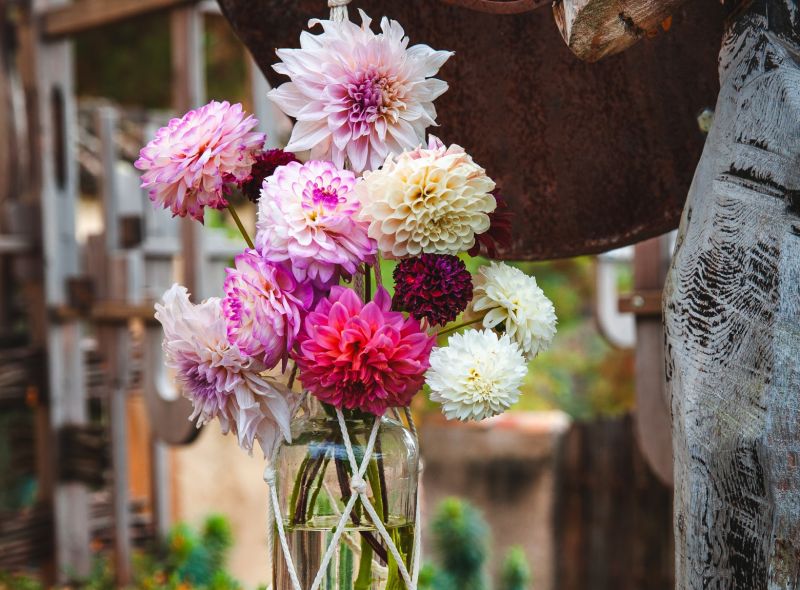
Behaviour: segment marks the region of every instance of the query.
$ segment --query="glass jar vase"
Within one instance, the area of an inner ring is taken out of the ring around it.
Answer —
[[[324,555],[334,536],[334,531],[356,485],[352,485],[353,473],[338,420],[333,410],[315,403],[315,408],[292,423],[292,442],[282,445],[275,458],[276,482],[282,520],[291,557],[302,589],[309,590],[322,565]],[[363,489],[402,557],[407,569],[411,571],[418,483],[419,459],[416,440],[400,422],[382,417],[372,453],[363,478]],[[323,575],[319,590],[406,590],[406,585],[394,559],[359,497],[355,502],[347,523]],[[375,416],[345,411],[345,420],[356,462],[359,466],[364,456]],[[273,590],[294,590],[286,560],[276,532],[273,547]]]

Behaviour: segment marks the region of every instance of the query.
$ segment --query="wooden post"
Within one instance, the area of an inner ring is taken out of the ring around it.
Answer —
[[[108,385],[113,483],[114,547],[115,579],[120,588],[131,582],[130,499],[129,491],[127,417],[126,413],[129,382],[130,337],[127,324],[112,324],[98,327],[100,348],[106,360],[106,380]],[[102,167],[101,197],[104,217],[104,243],[100,253],[103,259],[99,275],[95,277],[95,284],[105,286],[103,299],[117,302],[129,300],[128,260],[126,255],[120,252],[119,226],[120,222],[116,167],[118,160],[115,139],[117,113],[112,107],[100,107],[96,114],[96,128],[99,141]]]
[[[657,31],[662,25],[685,0],[554,0],[553,5],[553,13],[559,31],[572,52],[581,59],[592,62],[626,49],[644,37]]]
[[[673,485],[671,430],[671,417],[664,375],[664,332],[660,309],[655,313],[649,312],[641,313],[635,309],[636,323],[635,379],[636,385],[635,430],[636,438],[642,453],[655,473],[664,484]],[[634,293],[660,293],[663,289],[669,258],[668,235],[648,240],[636,245],[634,257]]]
[[[37,130],[31,133],[40,140],[31,147],[37,152],[41,204],[45,294],[47,306],[62,305],[66,302],[66,280],[78,272],[78,255],[75,239],[75,209],[77,198],[77,169],[74,145],[76,118],[74,94],[72,44],[68,41],[41,42],[35,12],[31,17],[26,60],[34,75]],[[60,430],[66,425],[84,426],[88,421],[82,344],[85,328],[83,321],[73,320],[48,326],[47,337],[50,414],[53,442]],[[91,562],[88,488],[83,482],[56,481],[53,494],[57,578],[63,582],[73,576],[83,577],[89,574]],[[37,9],[64,3],[59,0],[36,3]],[[53,445],[53,470],[59,465],[58,447]]]
[[[800,296],[800,61],[800,31],[795,0],[752,0],[733,17],[724,38],[719,63],[721,89],[712,126],[688,196],[664,298],[668,387],[672,396],[675,484],[676,586],[680,590],[709,588],[782,590],[800,588]]]

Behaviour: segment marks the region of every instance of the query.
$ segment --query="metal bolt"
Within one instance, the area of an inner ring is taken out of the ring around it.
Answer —
[[[631,305],[635,308],[640,308],[644,307],[645,302],[644,298],[640,295],[633,295],[631,299]]]

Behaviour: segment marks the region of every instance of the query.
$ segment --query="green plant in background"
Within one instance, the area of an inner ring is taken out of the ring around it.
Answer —
[[[433,539],[434,553],[439,561],[441,569],[438,579],[440,586],[434,586],[435,590],[444,590],[453,586],[460,590],[484,590],[487,586],[486,563],[489,551],[488,547],[489,529],[481,514],[474,506],[459,498],[447,498],[439,505],[431,525]]]
[[[508,552],[504,561],[501,576],[500,590],[525,590],[529,588],[531,583],[531,572],[523,549],[518,546],[513,546]]]
[[[433,552],[439,565],[427,564],[420,570],[419,590],[485,590],[489,588],[486,564],[489,553],[489,528],[480,511],[465,500],[453,497],[444,499],[437,509],[431,525]],[[523,549],[519,547],[512,547],[505,558],[501,578],[500,590],[530,590],[531,574]]]

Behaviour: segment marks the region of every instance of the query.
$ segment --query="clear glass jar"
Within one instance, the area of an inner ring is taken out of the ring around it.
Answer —
[[[293,562],[302,588],[310,588],[317,574],[334,531],[351,493],[350,484],[352,472],[338,422],[332,410],[324,411],[318,403],[311,412],[296,419],[292,425],[292,442],[281,446],[275,459],[277,488],[285,531]],[[414,525],[417,497],[419,458],[416,440],[400,422],[384,417],[381,422],[371,460],[365,473],[366,493],[393,539],[409,571],[413,551]],[[394,560],[359,499],[356,503],[324,576],[319,590],[404,590],[406,586]],[[370,415],[347,413],[346,421],[356,462],[361,463],[375,417]],[[284,554],[276,536],[273,551],[273,590],[293,590]]]

